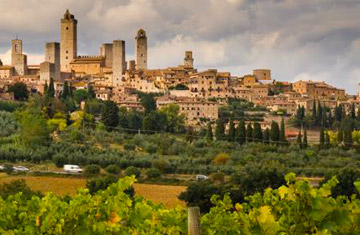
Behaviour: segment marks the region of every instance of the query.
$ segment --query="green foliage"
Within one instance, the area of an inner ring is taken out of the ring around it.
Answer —
[[[106,172],[110,174],[117,175],[120,173],[121,169],[116,165],[112,164],[113,165],[108,165],[105,170],[106,170]]]
[[[87,93],[87,97],[89,100],[94,99],[96,99],[96,95],[92,86],[90,85],[88,85]]]
[[[85,89],[79,89],[75,91],[73,95],[74,97],[75,102],[78,104],[79,104],[83,101],[87,100],[88,98],[88,91]]]
[[[231,118],[229,125],[228,141],[233,142],[235,141],[236,133],[235,125],[233,120]]]
[[[146,173],[147,179],[158,179],[162,176],[162,172],[159,169],[155,168],[151,168],[147,170]]]
[[[219,118],[216,122],[215,136],[216,140],[225,140],[225,129],[224,122],[220,119]]]
[[[13,92],[14,94],[14,98],[17,100],[27,100],[29,96],[29,91],[28,93],[27,85],[25,83],[19,82],[17,82],[13,85],[9,86],[9,92]]]
[[[104,108],[102,112],[101,120],[108,130],[112,130],[112,128],[116,127],[119,123],[119,118],[118,111],[119,111],[118,107],[116,103],[112,101],[105,101],[104,104]]]
[[[273,121],[272,121],[271,125],[270,136],[271,141],[275,143],[278,143],[280,139],[280,132],[279,127],[277,122]]]
[[[332,188],[331,192],[333,197],[337,197],[342,195],[346,196],[350,198],[352,195],[357,194],[358,197],[360,195],[355,186],[355,182],[360,181],[360,171],[354,167],[345,167],[347,168],[340,169],[336,174],[336,176],[339,182],[336,186]],[[330,180],[332,177],[331,175],[327,175],[324,181],[324,183]]]
[[[125,174],[126,176],[130,176],[134,175],[137,179],[138,178],[141,176],[141,170],[139,168],[132,166],[130,166],[125,169]]]
[[[87,166],[86,166],[83,173],[86,177],[94,177],[99,175],[101,170],[101,167],[98,165],[92,164]]]
[[[207,125],[206,139],[209,141],[212,141],[213,139],[213,133],[211,124],[210,121]]]
[[[21,193],[20,195],[20,199],[23,200],[30,200],[33,196],[37,196],[41,197],[43,195],[39,192],[35,192],[31,190],[23,179],[17,179],[19,180],[14,180],[8,183],[6,183],[0,184],[0,199],[6,200],[13,195]],[[1,225],[0,227],[0,232],[1,230]]]
[[[50,78],[50,80],[48,88],[46,92],[47,97],[52,98],[55,96],[55,90],[53,78]]]
[[[133,198],[127,194],[125,190],[130,188],[136,179],[127,177],[118,182],[109,186],[106,190],[97,192],[92,196],[88,190],[81,190],[73,197],[60,198],[52,194],[48,194],[41,199],[35,196],[30,200],[21,199],[20,193],[9,197],[6,200],[0,199],[0,219],[1,223],[0,230],[0,234],[101,234],[185,234],[187,230],[186,221],[186,213],[185,209],[179,208],[169,210],[138,197]]]
[[[257,122],[255,122],[254,125],[253,134],[253,138],[255,142],[262,142],[263,138],[263,135],[261,127],[259,123]]]
[[[149,113],[155,111],[156,111],[156,103],[155,96],[156,94],[147,93],[143,93],[139,92],[140,100],[141,103],[145,110],[145,113]]]
[[[178,105],[174,104],[170,104],[160,109],[159,113],[162,114],[164,114],[166,117],[166,125],[165,130],[172,133],[174,132],[178,132],[184,129],[185,114],[180,114],[180,108]]]
[[[47,144],[49,140],[49,131],[47,127],[47,124],[43,117],[37,113],[31,113],[27,111],[25,111],[19,114],[21,126],[21,132],[20,130],[22,142],[27,146],[32,147],[34,147],[42,145]]]
[[[0,111],[0,137],[4,137],[9,136],[16,133],[17,132],[19,128],[19,124],[15,118],[14,114],[4,111]]]
[[[15,110],[20,109],[23,105],[24,104],[20,102],[8,101],[0,100],[0,111],[14,112]]]
[[[243,120],[242,119],[239,123],[239,124],[236,130],[236,142],[237,142],[242,145],[243,144],[246,142],[246,131],[245,124]]]

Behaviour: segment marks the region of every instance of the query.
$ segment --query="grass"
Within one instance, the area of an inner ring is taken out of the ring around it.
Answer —
[[[0,184],[4,183],[8,183],[14,180],[19,179],[24,179],[29,187],[33,190],[44,192],[42,193],[52,192],[57,195],[75,195],[78,189],[85,188],[86,183],[86,179],[81,178],[48,176],[31,176],[27,175],[17,176],[10,176],[4,173],[0,173]],[[186,190],[186,186],[170,186],[166,185],[146,184],[135,184],[134,186],[136,194],[141,196],[148,200],[158,203],[160,203],[169,208],[175,207],[176,205],[185,206],[185,203],[177,198],[180,193]]]

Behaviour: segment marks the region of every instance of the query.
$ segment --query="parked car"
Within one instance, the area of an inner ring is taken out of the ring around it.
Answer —
[[[64,165],[63,169],[68,173],[82,173],[82,169],[77,165]]]
[[[196,180],[199,181],[207,180],[210,178],[208,176],[202,175],[196,175]]]
[[[22,166],[14,166],[13,169],[13,171],[18,172],[26,172],[30,170],[26,167]]]
[[[0,171],[3,171],[5,169],[3,165],[0,165]]]

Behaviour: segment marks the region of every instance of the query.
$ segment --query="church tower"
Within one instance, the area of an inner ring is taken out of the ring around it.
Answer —
[[[185,68],[189,68],[193,69],[193,63],[194,61],[193,56],[193,52],[191,51],[186,51],[185,54],[184,62],[184,66]]]
[[[60,55],[61,59],[60,60],[61,67],[61,71],[66,72],[71,72],[70,64],[73,60],[73,59],[77,57],[77,21],[74,16],[75,15],[70,14],[69,10],[68,9],[61,20],[61,34]]]
[[[137,36],[135,38],[136,43],[135,44],[136,64],[136,68],[137,70],[141,69],[142,70],[146,70],[147,68],[147,39],[146,32],[142,29],[141,29],[137,32]]]
[[[23,53],[22,50],[22,40],[16,39],[15,39],[11,41],[12,45],[11,50],[11,58],[12,60],[11,65],[14,66],[15,66],[16,62],[16,59],[17,55],[21,55]]]

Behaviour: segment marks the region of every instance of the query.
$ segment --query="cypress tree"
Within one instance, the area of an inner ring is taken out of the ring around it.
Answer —
[[[113,127],[116,127],[119,123],[119,117],[118,113],[119,111],[118,107],[116,103],[112,101],[105,101],[104,104],[103,112],[102,113],[101,120],[107,129],[108,130],[110,131]]]
[[[261,127],[259,123],[257,122],[254,123],[253,138],[255,142],[261,142],[263,139],[263,135]]]
[[[234,142],[235,140],[235,133],[236,135],[235,131],[236,133],[235,125],[232,119],[231,118],[229,125],[229,130],[228,139],[230,142]]]
[[[64,83],[63,90],[61,95],[61,99],[63,100],[67,100],[66,99],[69,95],[69,88],[68,83],[66,80]]]
[[[225,127],[223,121],[220,119],[219,118],[216,122],[215,136],[216,140],[225,140]]]
[[[187,128],[186,137],[186,141],[190,143],[194,142],[193,141],[194,133],[193,128],[194,127],[190,126]]]
[[[242,119],[239,123],[239,124],[236,130],[236,141],[240,144],[244,144],[246,141],[246,131],[245,124],[243,120]]]
[[[92,86],[90,85],[88,85],[88,91],[87,98],[90,99],[95,99],[96,97],[96,95],[94,91]]]
[[[335,120],[339,122],[341,121],[342,115],[342,107],[341,105],[337,106],[336,104],[335,111]]]
[[[246,141],[248,142],[252,142],[253,138],[253,129],[251,124],[250,122],[247,126],[246,131]]]
[[[48,85],[46,80],[44,87],[44,95],[47,95],[48,89]]]
[[[357,111],[357,120],[360,121],[360,108],[358,108]]]
[[[303,147],[302,144],[302,139],[301,130],[300,130],[297,137],[297,141],[296,142],[300,149],[304,148]]]
[[[322,118],[321,122],[321,126],[326,127],[328,127],[327,120],[327,116],[326,107],[323,107]]]
[[[54,97],[55,95],[55,91],[53,78],[50,78],[50,81],[47,93],[48,98],[49,97]]]
[[[353,143],[352,134],[352,130],[349,128],[347,128],[344,132],[344,144],[346,149],[347,149],[351,148]]]
[[[351,117],[353,120],[356,118],[355,105],[356,104],[352,103],[351,108],[351,113],[350,111]]]
[[[206,136],[207,141],[212,141],[213,139],[213,133],[211,124],[210,121],[207,125],[207,129]]]
[[[321,105],[320,101],[318,101],[318,109],[317,116],[318,114],[317,119],[317,124],[320,126],[322,126],[323,122],[322,124],[323,112],[324,111]]]
[[[280,132],[278,123],[274,121],[272,121],[270,133],[270,138],[272,142],[277,143],[279,142],[280,136]]]
[[[320,129],[319,142],[319,147],[322,148],[324,147],[325,138],[324,133],[324,129],[322,128]]]
[[[269,144],[270,142],[270,132],[269,128],[266,128],[263,135],[263,140],[265,144]]]
[[[305,147],[305,150],[308,146],[307,135],[307,130],[304,130],[303,144],[302,145],[304,149]]]
[[[342,143],[344,138],[343,139],[344,136],[343,131],[339,129],[337,133],[337,136],[338,144],[341,144]]]
[[[328,122],[327,120],[329,128],[332,128],[333,124],[333,120],[332,113],[331,108],[328,115]]]
[[[282,117],[280,129],[280,133],[279,142],[281,142],[283,144],[287,143],[286,142],[285,129],[285,125],[284,120]]]
[[[316,104],[316,100],[314,99],[313,105],[312,116],[315,121],[317,117]]]
[[[328,131],[326,131],[325,134],[325,140],[324,145],[326,149],[330,148],[331,147],[330,144],[330,137]]]

